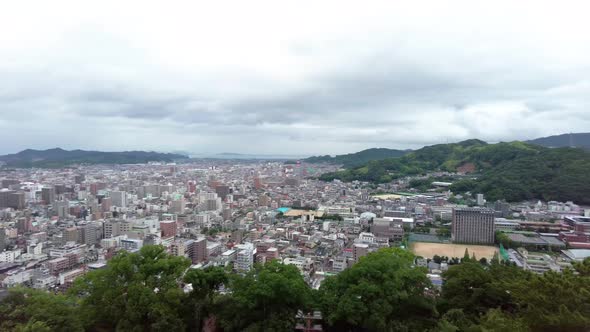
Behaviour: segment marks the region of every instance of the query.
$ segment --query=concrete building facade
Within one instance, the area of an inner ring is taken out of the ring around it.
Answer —
[[[459,243],[490,244],[494,244],[495,236],[494,210],[486,208],[453,208],[452,235],[452,241]]]

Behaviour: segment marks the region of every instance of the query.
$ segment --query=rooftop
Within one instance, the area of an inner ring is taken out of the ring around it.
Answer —
[[[562,250],[562,253],[573,260],[581,261],[585,259],[586,258],[590,257],[590,249],[570,249],[568,250]]]

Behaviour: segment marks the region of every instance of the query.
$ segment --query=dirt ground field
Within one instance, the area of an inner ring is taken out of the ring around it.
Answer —
[[[477,260],[485,256],[488,260],[493,257],[494,253],[499,251],[497,247],[492,246],[474,245],[453,244],[433,243],[415,242],[410,245],[411,249],[417,256],[421,256],[425,258],[432,258],[434,255],[463,258],[466,248],[468,248],[470,256],[475,253]]]

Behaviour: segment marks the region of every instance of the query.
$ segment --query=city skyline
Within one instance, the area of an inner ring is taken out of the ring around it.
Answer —
[[[33,12],[27,2],[8,4],[0,15],[0,29],[11,32],[0,37],[0,155],[30,148],[54,148],[114,151],[132,150],[185,151],[193,153],[222,153],[319,155],[349,153],[372,147],[409,148],[473,138],[494,142],[527,139],[570,132],[583,132],[590,127],[590,81],[590,39],[586,3],[565,6],[533,3],[494,2],[490,6],[470,3],[409,5],[382,2],[355,6],[334,2],[316,4],[257,2],[231,5],[231,10],[223,4],[186,3],[173,6],[163,3],[141,5],[106,2],[87,4],[61,1],[37,5]]]

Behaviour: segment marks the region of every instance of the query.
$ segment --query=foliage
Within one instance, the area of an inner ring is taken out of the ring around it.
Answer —
[[[573,269],[567,269],[562,273],[548,272],[539,276],[510,264],[500,263],[496,256],[489,265],[475,260],[466,252],[462,263],[456,258],[434,256],[434,261],[448,261],[451,266],[443,275],[444,282],[440,294],[431,285],[424,268],[414,266],[414,254],[399,248],[382,249],[361,258],[357,264],[335,276],[327,277],[317,292],[308,287],[297,268],[274,260],[243,275],[228,275],[223,268],[188,269],[189,262],[184,258],[169,256],[161,246],[147,246],[137,253],[121,253],[110,261],[105,269],[91,272],[77,280],[73,288],[64,295],[29,289],[12,289],[0,303],[0,331],[115,331],[201,331],[205,321],[212,321],[225,331],[293,331],[297,313],[321,309],[326,331],[583,331],[590,327],[590,258],[573,264]]]
[[[341,165],[346,168],[355,167],[366,163],[373,160],[381,160],[383,159],[400,157],[408,153],[409,151],[398,150],[382,148],[373,148],[350,154],[340,155],[333,157],[328,155],[322,156],[314,156],[306,159],[303,161],[310,163],[327,163]]]
[[[305,282],[298,269],[292,265],[284,265],[277,261],[273,261],[262,266],[258,266],[244,276],[234,275],[230,282],[231,294],[221,298],[218,304],[219,311],[218,316],[220,324],[225,331],[290,331],[294,329],[296,315],[299,310],[308,310],[311,306],[312,297],[311,290]]]
[[[437,236],[442,237],[449,237],[451,236],[451,232],[450,228],[446,227],[442,228],[440,228],[436,229],[436,232]]]
[[[464,263],[451,267],[445,274],[441,301],[439,301],[439,310],[448,313],[459,309],[470,323],[469,330],[480,331],[584,331],[590,326],[590,277],[583,272],[585,268],[590,265],[590,259],[586,259],[583,263],[575,264],[576,270],[566,269],[563,273],[549,272],[542,275],[530,273],[512,265],[503,265],[492,259],[492,265],[485,266],[472,262]],[[456,320],[445,319],[439,323],[440,331],[453,326],[460,328],[457,330],[468,330],[460,327]]]
[[[82,323],[76,313],[75,301],[63,295],[56,295],[41,291],[30,289],[12,289],[9,294],[0,304],[0,331],[83,331]]]
[[[75,164],[123,164],[146,163],[150,161],[162,161],[169,162],[178,159],[185,159],[188,157],[178,154],[136,151],[114,152],[106,152],[75,150],[69,151],[58,148],[45,150],[25,150],[15,154],[0,156],[0,161],[4,161],[7,167],[11,167],[28,168],[32,167],[49,168],[57,168]]]
[[[374,331],[405,330],[421,329],[431,324],[430,317],[434,316],[434,299],[425,295],[426,289],[431,286],[423,268],[413,267],[414,256],[410,252],[399,249],[383,249],[362,258],[357,264],[334,277],[327,278],[322,284],[319,291],[320,307],[328,329],[336,331],[354,331],[363,329]]]
[[[454,193],[476,192],[485,194],[488,200],[506,199],[508,201],[520,201],[530,199],[573,201],[585,204],[590,203],[590,175],[587,171],[590,167],[590,154],[583,149],[563,148],[552,149],[520,142],[489,144],[474,139],[464,142],[429,146],[400,157],[368,162],[363,165],[342,171],[324,174],[319,178],[326,181],[337,179],[345,181],[357,180],[381,183],[388,182],[394,179],[437,171],[456,172],[458,166],[470,164],[474,166],[479,174],[475,179],[465,179],[454,183],[450,188]]]
[[[432,182],[433,184],[434,179],[430,177],[426,178],[414,179],[409,182],[409,187],[416,189],[420,191],[426,191],[432,187]]]
[[[503,232],[499,231],[495,231],[495,242],[498,244],[502,244],[503,247],[507,249],[512,248],[516,248],[516,243],[508,237],[508,235]]]
[[[578,331],[587,330],[590,325],[590,277],[575,274],[573,270],[567,270],[562,273],[550,271],[542,275],[534,275],[528,283],[516,283],[511,291],[523,318],[534,331]],[[586,264],[590,263],[587,258]]]
[[[192,285],[192,291],[188,294],[187,298],[184,302],[184,307],[186,310],[184,317],[187,329],[191,331],[199,330],[206,318],[214,314],[214,305],[216,297],[216,291],[223,285],[229,283],[228,275],[222,267],[212,267],[204,269],[193,269],[188,271],[184,277],[184,282]]]
[[[443,311],[449,310],[453,308],[460,308],[467,314],[472,317],[477,317],[484,314],[490,309],[501,307],[508,308],[513,308],[515,305],[513,300],[509,291],[507,293],[506,283],[520,277],[527,278],[527,274],[515,267],[493,265],[488,269],[477,261],[467,260],[463,259],[461,264],[452,266],[443,275],[443,284],[441,301],[439,303],[439,308]]]
[[[86,326],[101,326],[112,329],[147,331],[164,331],[184,326],[181,315],[177,309],[182,305],[183,291],[178,285],[178,281],[190,264],[189,259],[167,255],[163,246],[143,246],[138,254],[122,252],[108,262],[108,268],[92,271],[77,280],[70,292],[81,296],[80,310]]]

